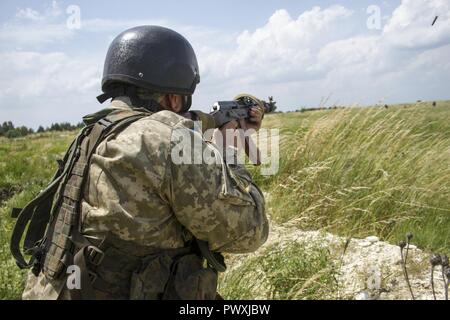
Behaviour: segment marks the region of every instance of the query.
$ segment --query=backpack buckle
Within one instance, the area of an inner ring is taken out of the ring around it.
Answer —
[[[90,263],[95,266],[97,267],[101,264],[103,260],[105,255],[103,251],[102,251],[98,248],[94,246],[88,246],[87,251],[87,257]]]
[[[107,128],[113,124],[113,122],[108,119],[104,118],[101,118],[98,122],[98,123],[106,128]]]

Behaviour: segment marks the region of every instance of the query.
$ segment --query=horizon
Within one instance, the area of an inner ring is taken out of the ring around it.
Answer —
[[[314,111],[329,110],[335,108],[382,108],[386,105],[389,107],[398,107],[405,106],[412,107],[419,106],[416,104],[424,104],[441,103],[450,102],[450,98],[449,100],[443,99],[445,100],[421,100],[405,102],[394,102],[389,104],[385,103],[381,104],[363,105],[343,105],[315,106],[304,107],[300,106],[285,110],[278,109],[278,105],[275,112],[270,112],[275,114],[278,113],[301,112],[304,111]],[[29,129],[33,129],[35,134],[40,127],[46,131],[51,131],[51,126],[57,125],[68,124],[72,126],[77,126],[84,122],[81,118],[79,121],[71,122],[69,121],[53,122],[48,125],[43,125],[39,124],[35,127],[30,127],[24,126]],[[16,129],[25,125],[17,124],[10,120],[1,120],[0,126],[6,122],[12,122],[12,123]]]

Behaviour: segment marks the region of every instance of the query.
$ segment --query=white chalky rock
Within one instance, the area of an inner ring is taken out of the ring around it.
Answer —
[[[331,293],[332,296],[326,298],[369,300],[375,299],[398,300],[410,300],[411,296],[405,279],[400,257],[400,249],[398,245],[380,241],[378,237],[373,236],[362,239],[352,238],[348,243],[348,239],[324,232],[314,231],[303,231],[297,228],[294,220],[289,223],[279,225],[272,223],[268,241],[254,253],[248,254],[233,255],[228,258],[228,272],[232,272],[245,261],[251,257],[269,256],[273,246],[280,248],[293,242],[301,242],[314,253],[318,246],[329,248],[333,265],[338,268],[336,277],[339,289],[337,293]],[[429,263],[430,253],[423,251],[411,244],[407,263],[410,282],[416,299],[432,300],[433,296],[430,284],[430,267]],[[270,294],[270,290],[266,288],[264,273],[258,275],[254,282],[261,284],[256,287],[261,288],[257,298],[266,299]],[[439,272],[435,272],[435,288],[437,298],[442,300],[444,296],[444,286]]]
[[[368,247],[372,245],[372,242],[367,241],[363,240],[364,241],[359,242],[359,245],[362,247]]]
[[[368,237],[364,240],[371,242],[371,243],[375,243],[379,241],[379,238],[375,236],[370,236]]]

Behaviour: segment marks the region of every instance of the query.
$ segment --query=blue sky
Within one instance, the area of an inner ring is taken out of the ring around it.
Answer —
[[[244,29],[254,29],[264,24],[267,20],[277,9],[284,8],[296,15],[315,6],[325,7],[337,4],[341,4],[365,13],[367,7],[372,4],[377,4],[385,8],[391,8],[397,5],[400,1],[398,0],[386,2],[370,0],[346,1],[315,1],[283,0],[279,1],[241,0],[216,1],[200,0],[188,1],[170,0],[160,1],[138,0],[131,0],[127,2],[116,0],[97,0],[95,1],[58,1],[59,6],[63,9],[72,4],[80,6],[84,19],[151,19],[155,18],[169,20],[179,24],[192,25],[204,25],[208,27],[237,31]],[[37,11],[44,10],[51,5],[51,1],[2,1],[1,6],[0,18],[3,23],[14,17],[18,9],[27,8],[32,8]]]
[[[325,105],[388,103],[419,100],[450,99],[448,87],[450,76],[450,0],[346,1],[189,1],[130,1],[2,1],[0,7],[0,121],[11,120],[17,124],[35,127],[58,121],[78,122],[83,115],[94,111],[101,107],[94,98],[99,93],[103,60],[110,42],[120,32],[130,27],[143,24],[158,24],[172,28],[181,33],[192,43],[199,60],[202,80],[194,97],[194,108],[206,111],[215,100],[230,99],[240,92],[248,92],[264,98],[273,94],[282,110],[290,110],[305,106],[316,106],[325,100]],[[66,21],[72,17],[66,10],[75,4],[81,13],[80,28],[69,28]],[[379,8],[379,25],[373,24],[373,11],[367,12],[369,6]],[[440,15],[436,25],[430,26],[435,15]]]

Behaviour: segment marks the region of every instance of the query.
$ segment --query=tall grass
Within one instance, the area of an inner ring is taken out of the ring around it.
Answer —
[[[377,235],[386,240],[395,242],[402,238],[407,230],[414,232],[417,245],[430,250],[450,250],[450,103],[439,103],[437,107],[410,105],[406,108],[399,106],[387,109],[373,108],[354,108],[339,110],[315,112],[313,116],[297,113],[268,116],[267,127],[280,127],[282,136],[280,171],[276,176],[268,177],[256,176],[263,189],[271,195],[269,206],[273,218],[279,222],[295,219],[301,229],[321,229],[346,236],[357,236]]]
[[[220,278],[218,290],[225,299],[276,299],[281,300],[304,299],[331,299],[337,290],[336,271],[331,261],[329,252],[318,244],[307,244],[300,242],[293,241],[282,245],[274,245],[266,249],[266,253],[249,259]]]

